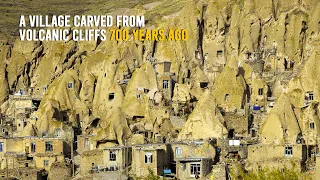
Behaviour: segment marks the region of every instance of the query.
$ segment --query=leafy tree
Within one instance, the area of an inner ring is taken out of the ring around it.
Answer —
[[[152,169],[148,168],[149,173],[147,177],[146,176],[146,180],[160,180],[160,176],[155,175],[154,171]]]
[[[150,168],[148,168],[149,174],[147,176],[143,177],[144,176],[138,177],[134,177],[134,179],[139,180],[161,180],[161,177],[155,174],[153,170]]]

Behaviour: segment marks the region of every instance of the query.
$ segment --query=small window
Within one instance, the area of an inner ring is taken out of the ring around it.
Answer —
[[[200,82],[200,88],[207,88],[208,86],[208,82]]]
[[[68,87],[69,89],[73,88],[73,83],[71,82],[68,83]]]
[[[164,72],[170,72],[171,62],[164,62]]]
[[[258,91],[258,95],[263,95],[263,88],[259,88]]]
[[[190,169],[191,175],[197,175],[195,174],[200,175],[200,164],[190,164]]]
[[[285,147],[285,156],[287,157],[291,157],[293,154],[293,148],[291,147]]]
[[[135,58],[134,60],[134,68],[137,68],[138,66],[138,62]]]
[[[2,127],[2,133],[6,132],[5,131],[4,127],[3,129]]]
[[[146,153],[145,156],[145,163],[147,164],[148,163],[152,163],[153,162],[152,153]]]
[[[68,121],[68,117],[67,116],[63,116],[63,122],[67,122]]]
[[[44,165],[45,167],[49,166],[49,160],[44,160]]]
[[[313,93],[309,93],[309,100],[312,101],[314,100],[314,94]]]
[[[116,152],[114,151],[110,151],[109,156],[109,160],[112,161],[116,161]]]
[[[175,148],[176,156],[182,156],[182,148],[181,147],[177,147]]]
[[[52,152],[53,150],[53,146],[51,141],[47,141],[46,143],[45,141],[45,146],[46,152]]]
[[[62,135],[61,129],[59,128],[58,127],[55,131],[56,137],[61,137]]]
[[[89,140],[90,139],[86,138],[84,140],[84,148],[88,148],[89,146]]]
[[[256,130],[252,129],[251,133],[252,131],[251,135],[252,137],[256,137]]]
[[[138,92],[136,95],[137,99],[140,99],[141,97],[141,96]]]
[[[225,96],[225,102],[228,102],[230,97],[229,93],[228,95],[227,93]]]
[[[201,59],[201,56],[199,51],[197,49],[195,52],[195,58],[197,59]]]
[[[311,122],[310,125],[310,129],[315,129],[315,125],[314,122]]]
[[[41,93],[45,94],[47,90],[47,86],[43,86],[42,90],[43,88],[43,92]]]
[[[218,58],[223,56],[223,51],[222,50],[218,50],[217,52],[217,56]]]
[[[167,80],[163,80],[163,89],[168,89],[169,87],[169,81]]]
[[[114,95],[115,97],[114,93],[109,93],[109,98],[108,96],[109,101],[114,99]]]
[[[3,152],[4,148],[4,143],[2,142],[0,142],[0,152]]]
[[[146,94],[149,93],[150,90],[148,89],[144,89],[144,93]]]
[[[35,142],[31,142],[31,153],[37,152],[36,151],[36,143]]]
[[[191,71],[192,70],[188,69],[187,76],[186,78],[190,78],[191,76]]]
[[[147,138],[148,138],[149,133],[146,131],[144,133],[144,137]]]

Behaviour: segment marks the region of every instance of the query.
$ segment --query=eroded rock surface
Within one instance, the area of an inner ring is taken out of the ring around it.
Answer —
[[[72,127],[80,128],[83,134],[96,134],[96,141],[102,144],[109,142],[119,144],[151,141],[140,135],[144,132],[152,132],[153,140],[164,135],[169,140],[217,138],[225,137],[228,132],[223,113],[238,112],[246,108],[247,104],[263,106],[264,102],[263,96],[279,98],[274,105],[261,129],[262,136],[268,137],[265,142],[278,142],[285,141],[286,133],[297,135],[301,132],[297,124],[299,118],[294,113],[294,107],[304,107],[305,92],[313,92],[315,101],[320,98],[319,70],[318,65],[320,41],[320,3],[316,0],[283,0],[214,1],[205,0],[184,2],[183,8],[164,18],[152,19],[152,24],[147,24],[147,28],[162,29],[187,29],[189,36],[188,41],[164,41],[160,42],[146,41],[142,42],[131,39],[127,41],[83,42],[22,42],[18,40],[11,42],[2,42],[0,46],[0,93],[1,111],[3,115],[10,116],[14,110],[8,104],[8,96],[18,92],[41,98],[41,102],[37,111],[33,113],[29,124],[18,135],[35,135],[40,136],[54,134],[57,128],[61,128],[67,135]],[[158,3],[155,7],[148,8],[138,7],[129,12],[135,14],[147,14],[166,4]],[[275,126],[280,128],[271,132],[270,128]],[[300,119],[307,115],[302,113]],[[265,90],[258,93],[261,87]],[[310,111],[319,107],[313,106]],[[286,139],[291,142],[296,139]]]

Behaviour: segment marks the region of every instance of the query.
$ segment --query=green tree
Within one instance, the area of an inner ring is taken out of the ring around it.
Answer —
[[[154,171],[152,169],[148,168],[149,173],[145,180],[160,180],[160,176],[155,175]]]
[[[147,176],[143,177],[144,176],[138,177],[134,177],[134,179],[139,180],[161,180],[161,177],[155,174],[153,170],[150,168],[148,168],[149,174]]]

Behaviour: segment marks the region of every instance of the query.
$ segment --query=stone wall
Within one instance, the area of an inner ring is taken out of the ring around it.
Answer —
[[[246,135],[248,134],[248,119],[245,113],[240,114],[234,113],[225,113],[224,118],[225,119],[228,130],[233,129],[234,129],[234,133],[237,134],[235,133]]]
[[[305,168],[303,166],[307,154],[305,145],[294,145],[289,147],[292,147],[292,156],[285,156],[285,147],[287,146],[281,145],[274,145],[270,144],[266,145],[259,145],[261,144],[257,145],[248,146],[248,157],[246,166],[248,170],[257,170],[257,169],[266,167],[273,168],[282,168],[285,166],[289,168],[292,166],[291,161],[295,163],[297,168],[301,169]]]
[[[80,163],[80,173],[83,175],[89,174],[91,171],[93,166],[104,166],[104,162],[103,161],[104,159],[103,150],[100,150],[96,149],[98,150],[87,151],[82,153]]]
[[[218,180],[222,179],[220,180],[226,179],[226,170],[224,162],[223,164],[217,164],[212,166],[212,172],[214,179],[220,179]]]

